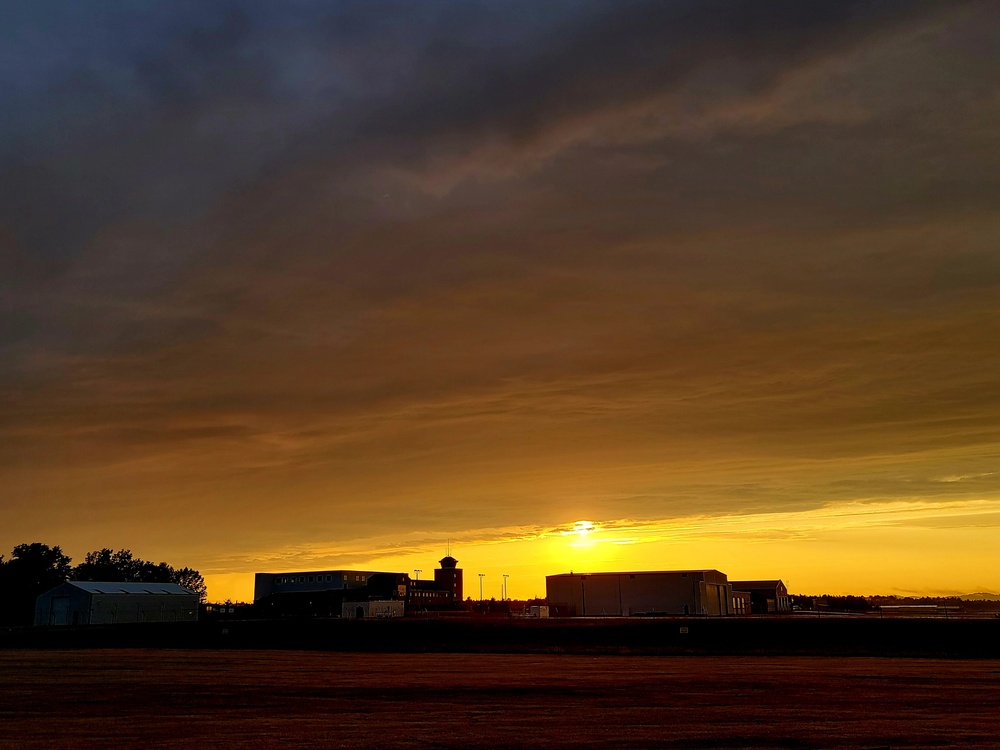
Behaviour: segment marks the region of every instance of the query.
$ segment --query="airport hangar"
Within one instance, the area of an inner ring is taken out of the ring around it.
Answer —
[[[175,583],[88,582],[84,581],[68,581],[39,596],[36,600],[34,624],[38,626],[57,625],[89,625],[152,622],[194,622],[198,619],[199,595]]]
[[[548,603],[553,615],[562,616],[696,615],[725,616],[733,614],[732,588],[725,574],[715,570],[691,570],[687,571],[659,571],[607,572],[580,574],[572,573],[546,576],[546,590]]]

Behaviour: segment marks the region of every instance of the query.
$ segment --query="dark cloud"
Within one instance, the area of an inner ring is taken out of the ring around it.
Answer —
[[[31,29],[17,49],[18,58],[38,61],[15,69],[18,84],[4,105],[9,117],[3,129],[4,193],[15,197],[4,217],[27,256],[64,258],[107,222],[136,217],[170,220],[198,215],[225,194],[272,170],[319,157],[335,163],[425,157],[442,143],[497,136],[521,143],[566,120],[670,91],[699,70],[723,58],[734,62],[726,85],[713,87],[734,97],[766,89],[788,68],[920,15],[922,7],[914,4],[820,3],[805,9],[798,3],[748,4],[629,3],[599,12],[580,7],[560,20],[556,11],[513,12],[515,7],[456,11],[453,5],[385,7],[346,5],[326,12],[312,6],[281,14],[268,4],[177,6],[142,20],[126,8],[71,15],[45,32],[33,14],[56,9],[9,11],[11,26]],[[69,51],[62,57],[42,50],[69,41]],[[548,33],[527,33],[534,23]]]
[[[514,61],[471,55],[468,48],[438,43],[427,46],[415,69],[413,100],[394,110],[378,112],[372,118],[373,132],[396,136],[462,135],[499,133],[514,140],[524,140],[562,120],[599,108],[617,108],[637,99],[670,91],[700,69],[724,57],[742,64],[742,72],[728,84],[729,93],[765,88],[787,67],[857,41],[887,25],[898,24],[921,12],[920,5],[874,5],[870,3],[745,3],[635,2],[619,4],[594,17],[587,17],[565,33],[547,40],[527,59]],[[428,106],[428,89],[443,92],[439,97]]]

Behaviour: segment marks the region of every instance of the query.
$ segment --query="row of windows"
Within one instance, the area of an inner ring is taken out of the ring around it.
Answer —
[[[333,582],[335,576],[331,575],[311,575],[307,576],[298,576],[298,583],[326,582]],[[292,584],[296,583],[296,576],[275,577],[275,584]],[[365,582],[366,576],[361,574],[356,574],[353,579],[357,582]],[[349,577],[346,575],[345,580]]]
[[[311,576],[302,576],[298,577],[298,583],[314,582],[314,580],[320,582],[324,581],[324,575],[315,576],[309,575]],[[296,576],[286,577],[275,577],[275,584],[291,584],[296,583]],[[331,575],[326,575],[325,580],[328,582],[332,582],[334,577]]]
[[[449,600],[453,601],[460,598],[457,592],[444,589],[439,589],[435,590],[410,590],[408,595],[412,599],[445,600]]]

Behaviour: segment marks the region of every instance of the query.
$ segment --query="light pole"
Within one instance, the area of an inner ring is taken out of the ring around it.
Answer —
[[[419,575],[422,570],[420,569],[415,569],[414,571],[416,576],[415,580],[419,581]]]
[[[481,573],[478,574],[480,581],[480,601],[484,600],[483,599],[483,579],[485,576],[485,574]]]
[[[510,574],[502,574],[503,578],[503,598],[506,602],[507,598],[507,580]]]

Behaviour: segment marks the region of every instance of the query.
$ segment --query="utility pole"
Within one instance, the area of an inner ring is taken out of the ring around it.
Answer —
[[[483,579],[485,576],[485,574],[481,573],[478,574],[480,581],[480,601],[484,600],[483,599]]]
[[[503,598],[505,602],[507,598],[507,579],[509,578],[509,574],[502,574],[503,578]]]

